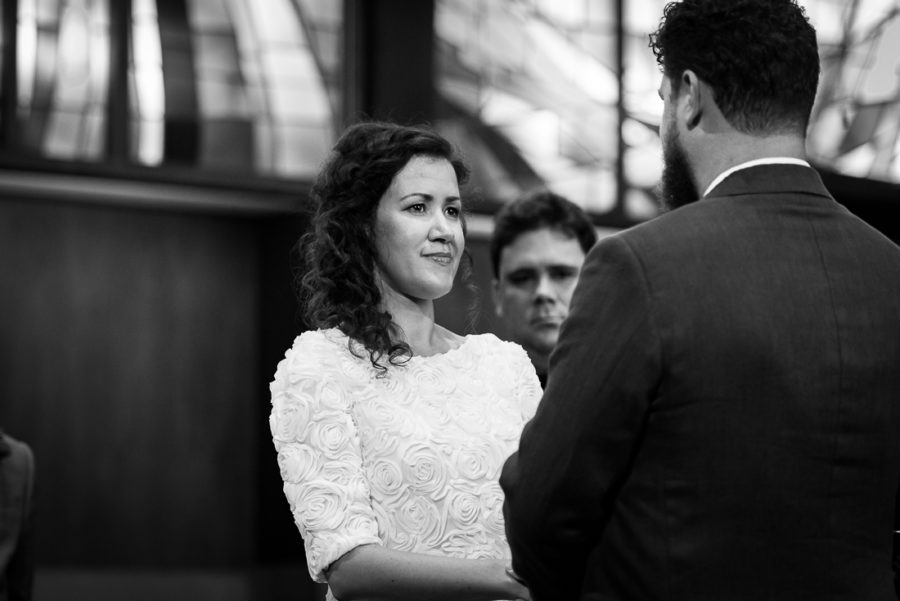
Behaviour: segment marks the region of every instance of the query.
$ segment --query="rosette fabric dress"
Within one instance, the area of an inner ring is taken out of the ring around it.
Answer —
[[[374,543],[393,549],[462,558],[509,558],[502,514],[503,495],[497,480],[504,461],[516,448],[524,423],[533,416],[542,392],[531,362],[521,347],[488,334],[467,336],[459,347],[436,356],[413,356],[404,366],[391,366],[381,378],[363,348],[355,355],[348,346],[348,337],[336,329],[309,331],[299,336],[278,365],[271,389],[270,425],[287,499],[304,541],[309,571],[315,582],[326,582],[324,572],[332,562],[359,545]]]

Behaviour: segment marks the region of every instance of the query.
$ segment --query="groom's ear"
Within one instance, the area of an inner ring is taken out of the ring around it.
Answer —
[[[712,100],[711,95],[711,90],[703,84],[694,71],[687,69],[681,74],[680,90],[683,100],[679,107],[680,116],[688,129],[693,129],[699,124],[701,119],[704,115],[705,105]]]
[[[502,305],[500,301],[500,283],[497,278],[493,278],[491,287],[492,293],[492,300],[494,305],[495,311],[495,316],[503,318],[502,309]]]

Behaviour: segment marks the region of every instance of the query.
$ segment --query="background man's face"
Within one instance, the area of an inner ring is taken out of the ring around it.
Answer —
[[[568,314],[570,302],[580,269],[585,259],[585,254],[576,238],[556,229],[542,228],[523,233],[510,244],[501,250],[498,268],[498,279],[494,285],[495,300],[498,315],[504,320],[510,338],[524,347],[527,351],[545,355],[550,353],[557,341],[561,324]]]

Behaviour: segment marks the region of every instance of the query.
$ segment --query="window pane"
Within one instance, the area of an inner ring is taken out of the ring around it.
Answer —
[[[813,160],[849,175],[900,182],[900,53],[900,6],[893,0],[862,0],[858,3],[848,3],[835,0],[821,0],[807,5],[810,18],[818,30],[822,71],[817,99],[809,131],[808,149]]]
[[[75,160],[100,160],[105,147],[106,107],[109,81],[110,49],[109,5],[106,0],[20,0],[17,27],[18,45],[18,138],[25,148],[48,157]]]
[[[334,139],[335,108],[338,104],[339,61],[342,30],[340,3],[284,0],[188,0],[187,27],[191,39],[182,56],[162,46],[160,40],[172,39],[160,33],[155,0],[140,0],[133,13],[132,83],[137,100],[132,103],[133,159],[151,165],[165,160],[165,133],[182,127],[195,129],[186,136],[198,138],[196,165],[211,169],[238,169],[279,177],[307,177],[314,173]],[[171,73],[174,64],[185,77]]]
[[[618,83],[615,70],[615,14],[612,0],[527,1],[494,2],[486,0],[438,0],[436,6],[436,33],[438,41],[438,90],[445,104],[439,127],[469,153],[473,147],[481,154],[493,155],[493,160],[484,164],[480,159],[473,182],[494,199],[506,201],[536,186],[546,186],[597,213],[609,212],[616,202],[616,176]],[[482,164],[491,165],[491,173],[481,174]],[[506,173],[498,179],[498,170]]]

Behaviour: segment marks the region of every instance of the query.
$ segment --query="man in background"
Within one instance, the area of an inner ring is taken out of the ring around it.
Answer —
[[[900,479],[900,248],[835,202],[805,159],[805,135],[817,88],[819,65],[816,33],[794,0],[686,0],[668,5],[650,44],[662,69],[663,192],[669,211],[650,221],[601,240],[588,255],[552,360],[546,393],[501,476],[513,569],[527,582],[535,601],[583,599],[669,601],[795,600],[880,601],[894,598],[891,550],[895,496]]]
[[[34,508],[33,496],[34,466],[33,455],[28,445],[11,437],[0,431],[0,601],[28,601],[32,595],[34,572],[33,542],[34,532],[33,528]]]
[[[568,314],[569,305],[579,272],[588,251],[596,241],[596,232],[585,212],[571,201],[551,192],[540,192],[507,204],[497,213],[490,248],[494,276],[493,296],[497,314],[503,321],[510,340],[524,346],[544,386],[546,382],[548,359],[557,341],[561,324]]]

